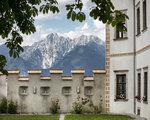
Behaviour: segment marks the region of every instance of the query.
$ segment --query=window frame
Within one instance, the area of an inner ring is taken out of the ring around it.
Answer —
[[[114,38],[115,42],[117,40],[123,40],[128,39],[128,35],[127,31],[119,32],[121,31],[118,31],[115,27],[114,32]],[[128,10],[126,9],[122,9],[124,10],[119,10],[122,12],[126,14],[127,15]],[[127,19],[124,24],[125,24],[125,25],[127,29]]]
[[[19,86],[19,95],[23,96],[27,96],[28,94],[28,86]],[[22,92],[22,90],[24,91],[26,92]]]
[[[140,2],[139,2],[136,7],[136,36],[140,35],[141,33],[141,12],[140,7],[141,9],[140,5]]]
[[[62,94],[65,96],[70,96],[72,91],[72,87],[70,86],[66,86],[62,87]],[[67,90],[68,90],[70,92],[63,92]]]
[[[115,102],[119,101],[123,101],[124,102],[128,101],[128,70],[116,70],[118,71],[114,71],[115,75],[115,79],[114,90],[114,100]],[[125,94],[126,96],[123,98],[118,99],[117,96],[117,75],[125,75],[126,77],[126,81],[125,79],[126,82],[126,84],[125,89],[126,87]]]
[[[147,29],[147,1],[145,0],[143,0],[142,4],[143,10],[143,31]]]
[[[137,71],[137,80],[136,78],[137,82],[136,80],[137,88],[137,95],[135,97],[139,103],[141,101],[142,93],[141,95],[142,87],[142,78],[141,69],[140,69],[138,70]]]
[[[116,99],[121,99],[122,100],[126,99],[126,74],[117,74],[116,77]],[[122,95],[122,99],[121,97]]]
[[[143,88],[143,101],[144,103],[148,103],[148,68],[147,68],[143,70],[143,85],[144,83]],[[145,75],[146,73],[146,77]]]
[[[93,96],[93,86],[85,86],[84,89],[84,95],[87,96]],[[89,92],[90,90],[90,94]]]
[[[48,86],[41,86],[40,89],[40,94],[43,96],[49,96],[50,94],[50,87]],[[45,88],[45,91],[48,91],[46,92],[43,92]]]

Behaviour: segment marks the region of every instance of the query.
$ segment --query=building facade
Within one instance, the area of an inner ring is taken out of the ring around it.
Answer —
[[[105,99],[107,111],[112,113],[131,114],[136,114],[146,118],[150,119],[150,84],[149,80],[150,76],[150,69],[149,71],[150,63],[150,13],[150,0],[112,0],[116,9],[121,11],[128,15],[129,19],[125,23],[127,27],[127,32],[120,32],[110,26],[107,26],[106,33],[106,66],[105,95]]]
[[[28,76],[19,76],[19,71],[8,71],[8,74],[9,73],[7,77],[4,75],[0,75],[0,98],[6,97],[8,100],[12,100],[18,104],[18,112],[21,113],[37,113],[41,114],[46,113],[50,113],[51,103],[51,101],[55,101],[55,100],[59,101],[60,108],[60,112],[63,113],[67,113],[73,111],[72,107],[74,102],[78,100],[77,99],[81,98],[82,100],[86,99],[87,100],[91,103],[92,101],[93,106],[100,108],[103,112],[104,108],[104,88],[105,70],[93,70],[93,76],[84,76],[85,71],[81,69],[76,70],[78,69],[71,70],[71,76],[62,76],[63,72],[64,71],[55,69],[51,70],[50,71],[50,76],[41,76],[41,71],[37,70],[32,70],[28,71]],[[90,110],[88,107],[89,102],[86,107],[86,108]]]

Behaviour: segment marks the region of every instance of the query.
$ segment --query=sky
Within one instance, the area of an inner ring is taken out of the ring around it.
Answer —
[[[92,4],[88,2],[86,1],[88,0],[83,0],[84,6],[83,10],[86,14],[86,20],[83,22],[76,21],[72,21],[67,19],[67,13],[65,9],[65,5],[70,2],[70,4],[72,0],[58,0],[59,5],[60,13],[56,14],[51,13],[45,14],[40,13],[35,19],[36,32],[33,34],[26,36],[28,35],[23,35],[24,40],[23,45],[32,45],[33,43],[43,39],[49,34],[52,33],[56,33],[61,36],[73,38],[76,38],[82,35],[93,35],[97,36],[103,40],[104,42],[105,40],[105,25],[101,22],[97,20],[95,20],[89,16],[89,8],[90,8]],[[3,41],[1,44],[5,41],[4,40],[0,40]]]

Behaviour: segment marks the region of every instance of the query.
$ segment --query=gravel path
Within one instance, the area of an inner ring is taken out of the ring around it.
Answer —
[[[59,120],[64,120],[65,116],[65,114],[60,114],[60,116]]]

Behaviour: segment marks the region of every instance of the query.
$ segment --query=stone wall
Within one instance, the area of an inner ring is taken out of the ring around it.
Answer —
[[[19,75],[19,71],[9,71],[8,70],[9,74],[7,77],[7,81],[6,83],[5,79],[0,81],[0,86],[3,82],[3,87],[7,88],[1,92],[0,96],[2,99],[2,94],[7,93],[6,97],[10,100],[16,101],[18,104],[18,112],[21,113],[50,113],[50,108],[52,99],[53,100],[59,100],[60,106],[60,112],[63,113],[71,112],[72,108],[73,102],[77,101],[78,97],[91,99],[95,107],[96,106],[100,107],[104,110],[104,99],[104,83],[105,71],[103,70],[93,70],[93,76],[84,76],[84,72],[86,72],[82,69],[75,69],[71,71],[71,76],[62,76],[63,71],[61,70],[50,70],[50,76],[41,76],[41,71],[37,70],[32,70],[28,71],[28,76],[21,76]],[[4,78],[4,75],[1,75],[0,78]],[[7,82],[7,87],[5,87],[4,83],[6,84]]]

